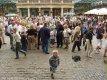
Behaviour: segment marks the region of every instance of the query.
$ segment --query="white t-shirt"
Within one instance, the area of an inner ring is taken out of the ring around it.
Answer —
[[[71,31],[68,27],[66,30],[65,28],[63,32],[64,36],[65,37],[69,37],[69,33],[71,33]]]
[[[55,39],[55,33],[56,32],[52,31],[50,33],[50,39]]]
[[[12,31],[14,27],[13,25],[12,27],[12,24],[8,26],[7,31],[9,33],[14,33]]]

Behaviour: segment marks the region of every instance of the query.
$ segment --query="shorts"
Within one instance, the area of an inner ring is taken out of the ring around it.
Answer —
[[[97,46],[102,47],[102,39],[97,39]]]

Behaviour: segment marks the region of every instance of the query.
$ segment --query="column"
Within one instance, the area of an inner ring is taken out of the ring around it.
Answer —
[[[63,3],[63,0],[61,0],[61,3]]]
[[[41,16],[41,8],[39,8],[39,16]]]
[[[27,0],[27,3],[29,3],[29,0]]]
[[[52,4],[52,0],[50,0],[51,5]]]
[[[40,2],[42,1],[38,0],[38,3],[42,3]]]
[[[16,3],[19,3],[19,0],[16,0]]]
[[[20,10],[21,9],[17,8],[17,13],[20,17],[21,15],[20,14]]]
[[[30,17],[30,8],[28,8],[28,17]]]
[[[51,7],[50,10],[50,16],[53,16],[53,11]]]
[[[63,16],[63,8],[61,8],[61,16]]]

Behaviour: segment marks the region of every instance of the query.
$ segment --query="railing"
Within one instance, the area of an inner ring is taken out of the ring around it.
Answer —
[[[58,4],[63,3],[71,4],[72,2],[72,0],[18,0],[18,3],[37,3],[44,4],[49,3],[53,4],[58,3]]]
[[[27,3],[28,0],[18,0],[18,3]]]
[[[38,3],[40,1],[38,0],[29,0],[29,3]]]
[[[50,0],[40,0],[40,3],[50,3]]]
[[[61,0],[52,0],[52,3],[61,3]]]
[[[63,0],[63,3],[72,3],[72,0]]]

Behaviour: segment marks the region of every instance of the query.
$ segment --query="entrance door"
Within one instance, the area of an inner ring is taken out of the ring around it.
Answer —
[[[50,16],[49,15],[49,11],[44,11],[44,15]]]

